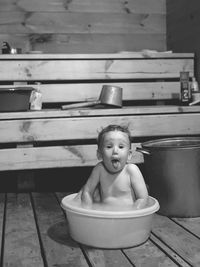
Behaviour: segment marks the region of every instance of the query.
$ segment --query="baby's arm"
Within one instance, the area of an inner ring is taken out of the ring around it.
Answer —
[[[89,177],[86,183],[83,187],[79,193],[80,195],[82,204],[87,205],[85,206],[90,206],[93,202],[93,195],[98,184],[100,179],[100,163],[98,163],[93,169],[90,176]]]
[[[137,210],[138,209],[145,207],[147,203],[148,199],[148,193],[146,185],[142,174],[136,164],[129,164],[128,167],[129,175],[130,173],[131,185],[132,187],[136,197],[136,200],[134,204]]]

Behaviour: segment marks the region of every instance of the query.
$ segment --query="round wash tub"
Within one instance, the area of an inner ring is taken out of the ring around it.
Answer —
[[[149,197],[149,203],[147,207],[142,209],[137,210],[115,211],[105,211],[90,209],[86,209],[82,207],[74,205],[72,199],[77,195],[76,193],[67,196],[62,199],[61,205],[65,212],[69,223],[69,231],[72,238],[76,241],[83,244],[94,247],[101,248],[124,248],[136,246],[141,244],[145,242],[149,237],[152,223],[153,215],[159,208],[159,204],[157,200],[153,197]]]

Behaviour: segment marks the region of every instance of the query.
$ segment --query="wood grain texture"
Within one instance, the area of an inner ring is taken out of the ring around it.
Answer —
[[[72,240],[69,235],[67,224],[63,213],[59,204],[53,194],[47,194],[43,195],[38,193],[33,193],[33,198],[34,204],[37,220],[45,255],[47,266],[72,266],[89,267],[80,249],[79,245]]]
[[[200,106],[196,105],[192,106],[188,106],[166,105],[148,105],[144,106],[127,106],[127,107],[112,109],[114,108],[85,108],[73,110],[48,109],[44,109],[40,111],[34,112],[36,111],[22,112],[12,112],[14,113],[8,112],[0,113],[0,120],[6,120],[25,119],[37,119],[41,118],[45,120],[45,119],[56,118],[89,117],[100,116],[106,116],[106,117],[114,115],[114,116],[133,115],[142,115],[149,114],[156,115],[154,114],[160,115],[165,113],[169,114],[196,113],[200,112]]]
[[[126,267],[131,267],[132,265],[121,251],[122,250],[113,250],[111,249],[107,250],[103,250],[91,248],[86,246],[82,246],[82,247],[85,252],[86,256],[89,260],[91,262],[92,266],[99,267],[111,267],[115,266]]]
[[[185,59],[185,60],[189,59],[194,61],[195,55],[194,53],[174,53],[171,51],[164,51],[160,52],[153,50],[145,49],[141,51],[122,51],[115,53],[116,52],[93,53],[58,53],[47,53],[43,54],[36,51],[36,53],[18,54],[1,54],[0,59],[2,60],[6,60],[6,59],[15,61],[20,60],[29,60],[30,62],[33,60],[73,60],[83,60],[81,59],[90,60],[105,60],[105,59],[109,60],[113,60],[117,59],[120,60],[127,59],[131,60],[136,59]]]
[[[194,218],[172,218],[174,221],[191,232],[195,235],[200,238],[200,218],[198,217]]]
[[[106,81],[102,83],[87,83],[83,84],[79,83],[73,84],[41,84],[40,89],[42,91],[43,103],[62,102],[74,102],[94,100],[98,99],[101,91],[104,84],[108,84],[121,87],[123,90],[122,99],[123,101],[140,100],[145,100],[149,99],[153,100],[162,99],[175,99],[179,98],[180,86],[179,82],[167,82],[143,83],[145,82],[137,83],[138,82],[133,83],[113,82]]]
[[[1,81],[31,81],[50,80],[48,81],[57,80],[94,80],[101,79],[105,80],[114,79],[149,79],[180,78],[180,71],[189,71],[192,77],[194,69],[193,63],[194,65],[193,59],[157,59],[155,60],[151,58],[147,60],[137,59],[133,60],[125,59],[110,59],[94,60],[82,59],[81,61],[69,59],[70,60],[58,60],[60,61],[52,60],[20,60],[19,62],[15,60],[6,61],[6,64],[0,64]]]
[[[0,241],[1,239],[0,244],[0,251],[2,251],[2,246],[4,231],[3,233],[4,227],[3,229],[4,221],[4,214],[5,208],[6,198],[6,194],[4,193],[0,193]],[[0,263],[4,262],[3,261],[3,256],[1,253],[0,258]]]
[[[30,12],[39,12],[44,11],[53,12],[57,11],[62,12],[97,12],[107,13],[105,12],[112,13],[146,13],[144,12],[153,13],[164,13],[164,15],[166,11],[165,4],[165,0],[142,0],[138,1],[130,0],[124,3],[119,0],[100,0],[102,1],[94,0],[85,0],[84,2],[80,0],[67,1],[59,0],[34,0],[30,1],[24,0],[20,0],[16,1],[12,0],[1,0],[0,4],[1,10],[6,12],[13,11],[22,10]]]
[[[121,33],[131,34],[136,33],[154,33],[165,34],[165,19],[164,15],[156,14],[130,14],[127,16],[126,14],[104,13],[68,13],[66,16],[66,13],[51,13],[43,12],[28,14],[24,14],[12,12],[14,13],[9,14],[13,17],[7,22],[7,17],[4,21],[3,14],[1,15],[2,19],[5,26],[0,26],[0,33],[16,33],[16,29],[20,33],[26,32],[27,33],[83,33],[91,33],[89,34],[98,33],[108,33],[112,34]],[[7,28],[7,31],[3,30]],[[20,17],[22,19],[20,22]]]
[[[103,85],[106,84],[114,86],[120,86],[123,90],[122,99],[123,101],[140,100],[166,100],[179,99],[180,87],[180,82],[146,82],[134,82],[136,83],[128,82],[129,83],[121,82],[117,82],[104,81],[106,82],[88,83],[65,83],[41,84],[39,87],[42,93],[42,103],[58,103],[76,102],[96,100],[99,98]],[[0,91],[2,87],[3,88],[10,88],[11,85],[0,85]],[[27,87],[27,85],[23,85],[19,84],[11,87]],[[32,87],[37,89],[37,85],[33,84]]]
[[[31,193],[31,200],[29,193],[8,194],[6,209],[5,232],[5,239],[3,252],[4,260],[2,263],[2,267],[12,266],[16,267],[27,266],[34,266],[50,267],[55,266],[86,267],[90,266],[97,267],[107,267],[120,266],[127,267],[131,266],[140,267],[159,267],[161,266],[172,267],[181,266],[179,267],[199,266],[200,259],[199,247],[200,239],[196,236],[196,231],[199,226],[199,218],[173,218],[172,220],[164,216],[155,214],[152,227],[153,232],[148,241],[139,246],[125,249],[110,250],[98,249],[81,245],[72,240],[69,234],[69,230],[67,220],[60,206],[61,199],[70,193],[63,189],[63,192],[53,193]],[[40,256],[41,250],[43,254],[44,265],[38,260],[38,252]],[[4,205],[4,194],[2,194],[1,204],[1,212]],[[40,239],[40,245],[35,241]],[[32,203],[30,206],[30,199]],[[35,219],[33,218],[34,213]]]
[[[47,168],[55,168],[81,166],[94,166],[98,162],[96,153],[97,149],[97,145],[91,145],[69,146],[60,146],[55,146],[47,147],[37,147],[26,149],[21,148],[16,149],[0,150],[0,170],[11,170]],[[139,163],[143,162],[143,157],[141,153],[135,151],[136,146],[140,146],[140,144],[132,144],[133,153],[133,157],[131,162],[135,163]]]
[[[175,253],[171,247],[167,246],[168,245],[164,243],[152,233],[150,237],[150,239],[161,251],[165,252],[165,253],[174,263],[178,264],[178,266],[186,267],[190,267],[190,265],[182,258],[177,254]]]
[[[11,170],[45,168],[53,168],[79,166],[90,166],[96,164],[96,149],[94,143],[100,130],[109,124],[119,124],[129,126],[132,137],[137,138],[139,143],[146,138],[153,137],[186,135],[199,135],[199,107],[156,106],[140,106],[116,109],[105,109],[101,108],[64,111],[60,110],[42,110],[37,112],[0,113],[0,137],[2,144],[0,155],[0,170]],[[179,95],[179,78],[181,70],[188,71],[193,75],[194,54],[186,54],[160,53],[149,51],[144,51],[139,53],[131,52],[95,54],[70,54],[2,55],[1,59],[4,64],[0,65],[1,80],[18,82],[16,86],[28,81],[34,82],[40,80],[45,82],[40,86],[46,102],[57,101],[63,102],[68,101],[83,101],[98,97],[103,83],[108,81],[125,87],[124,91],[123,100],[141,100],[177,99]],[[136,153],[133,162],[138,163],[143,162],[142,156]],[[33,147],[19,147],[19,143],[31,145]],[[67,86],[63,85],[67,80]],[[71,146],[75,143],[79,146]],[[55,94],[60,97],[54,98]]]
[[[149,240],[143,244],[142,245],[135,248],[123,249],[123,251],[125,254],[131,261],[134,265],[135,266],[150,267],[154,267],[158,266],[157,264],[159,261],[160,266],[170,266],[172,267],[179,266],[169,258],[168,257],[165,253],[158,248],[155,243],[151,242],[151,240]]]
[[[43,1],[35,0],[30,1],[22,0],[7,0],[0,0],[0,41],[7,41],[14,47],[21,47],[24,52],[28,52],[34,50],[53,53],[57,53],[104,52],[115,52],[127,50],[134,51],[139,51],[142,49],[154,49],[160,51],[166,50],[166,0],[132,0],[128,1],[112,0],[85,0],[87,1],[74,0],[70,1],[66,0],[41,0]]]
[[[196,237],[188,232],[184,231],[180,226],[175,224],[169,219],[163,216],[155,216],[155,218],[153,226],[153,233],[158,237],[170,247],[187,262],[193,266],[198,266],[200,263],[200,240]]]
[[[72,33],[91,33],[89,34],[98,33],[113,33],[111,34],[118,33],[125,33],[129,34],[136,33],[154,33],[165,34],[165,21],[163,15],[157,14],[152,15],[150,14],[129,14],[129,17],[125,14],[116,14],[112,13],[108,14],[104,13],[68,13],[66,17],[66,13],[45,12],[31,13],[27,13],[21,11],[17,12],[9,12],[9,17],[7,12],[1,12],[0,15],[1,20],[0,29],[1,34],[11,34],[16,32],[20,34],[25,33],[29,34],[32,33],[63,33],[67,34]]]
[[[101,129],[109,124],[117,124],[129,126],[132,137],[143,137],[151,136],[151,137],[172,135],[192,135],[199,134],[199,127],[200,113],[187,114],[167,114],[153,115],[113,116],[104,117],[102,121],[102,117],[63,118],[41,119],[22,120],[4,121],[0,121],[0,134],[1,142],[28,142],[30,143],[38,141],[75,140],[87,139],[96,139],[98,133]]]
[[[40,249],[40,245],[37,233],[33,212],[31,206],[30,199],[28,194],[20,194],[20,195],[8,193],[6,216],[5,238],[4,249],[4,255],[3,266],[7,266],[26,267],[28,266],[33,267],[37,266],[40,267],[44,267],[44,265]]]
[[[68,34],[47,33],[43,33],[17,34],[16,33],[10,34],[0,34],[0,41],[1,43],[6,40],[13,46],[22,48],[23,53],[27,53],[30,51],[42,51],[42,53],[98,53],[106,53],[104,52],[113,53],[123,51],[140,51],[143,49],[151,49],[159,51],[166,51],[166,38],[165,34],[150,33],[142,34],[144,33],[124,34],[92,34],[88,33],[82,34],[76,34],[72,32]]]

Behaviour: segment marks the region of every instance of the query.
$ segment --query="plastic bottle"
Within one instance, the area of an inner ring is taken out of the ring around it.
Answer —
[[[184,105],[188,105],[190,103],[191,99],[191,91],[189,79],[189,72],[183,72],[185,71],[181,72],[180,73],[180,96],[181,104]]]
[[[199,86],[197,81],[195,77],[192,77],[192,80],[190,86],[192,92],[195,91],[193,92],[199,91]]]
[[[35,88],[32,92],[30,99],[30,110],[41,110],[42,108],[42,94],[40,90],[40,83],[37,83],[37,88]]]

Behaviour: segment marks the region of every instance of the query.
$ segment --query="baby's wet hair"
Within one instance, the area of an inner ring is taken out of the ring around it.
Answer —
[[[119,131],[127,134],[130,144],[131,147],[131,136],[130,132],[128,128],[128,126],[124,126],[112,124],[113,125],[109,125],[104,128],[99,132],[97,140],[97,144],[98,148],[100,148],[105,134],[112,131]]]

